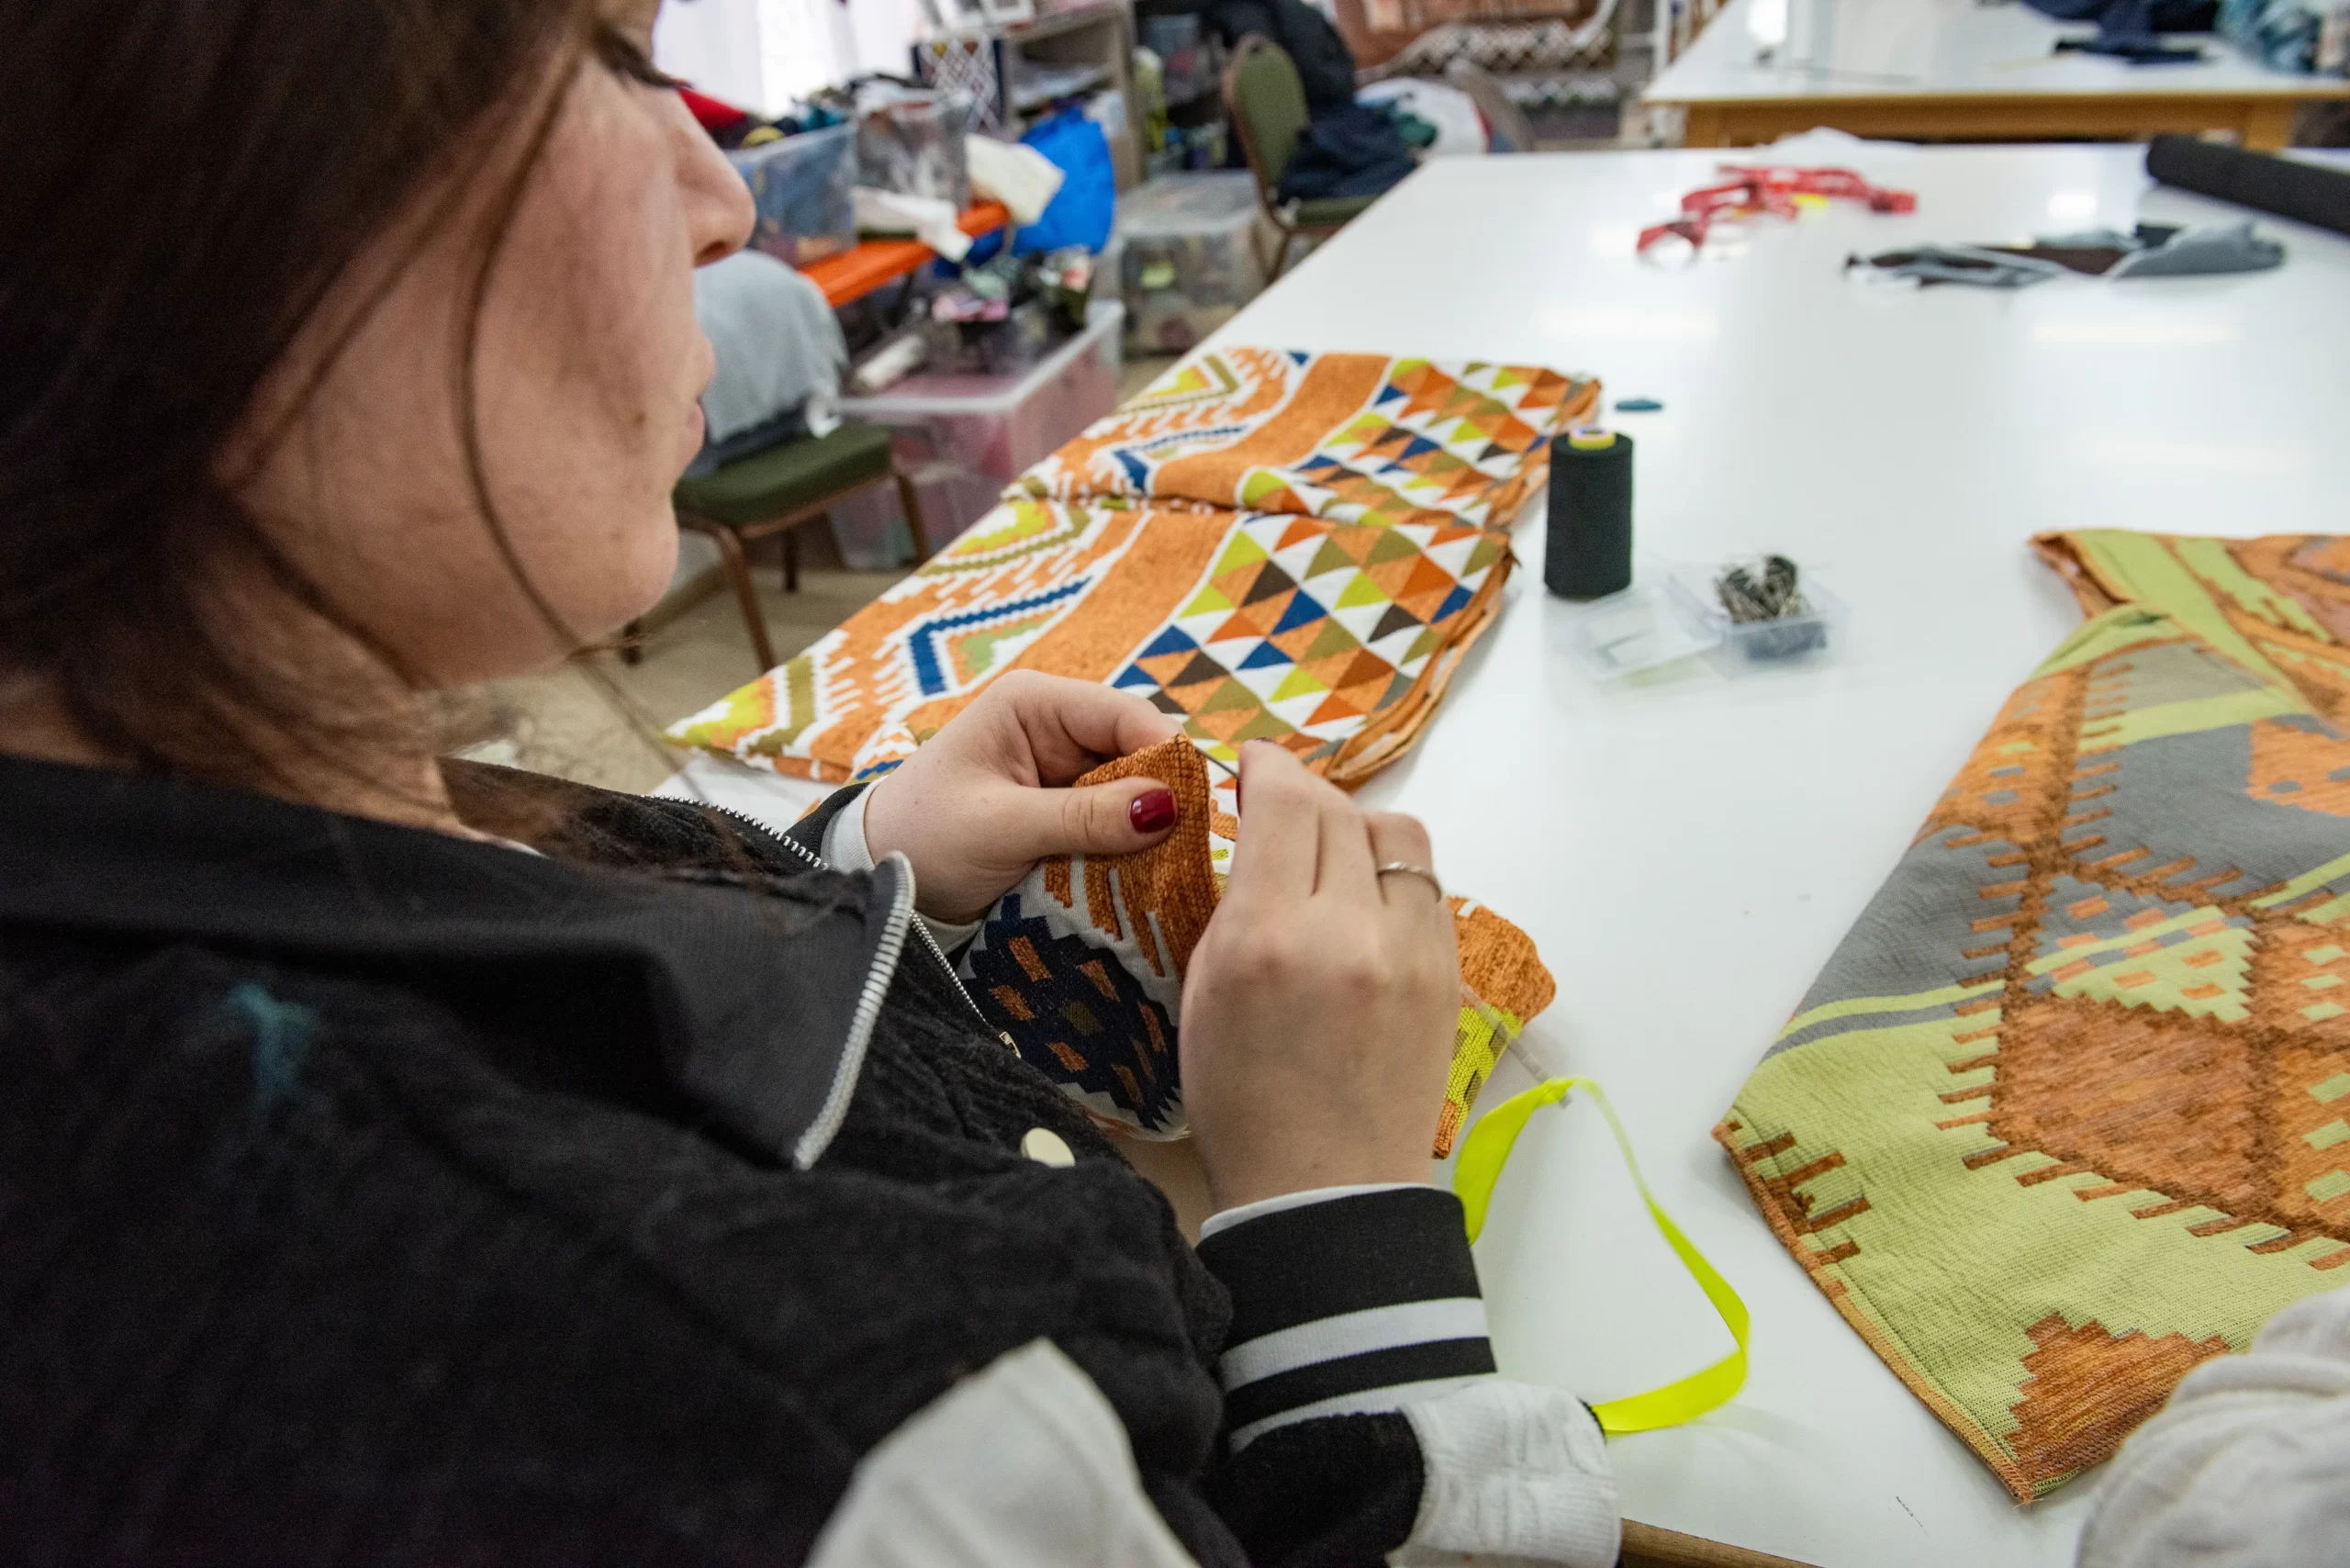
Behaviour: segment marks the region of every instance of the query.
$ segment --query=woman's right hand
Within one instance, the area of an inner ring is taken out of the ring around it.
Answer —
[[[1453,920],[1442,899],[1419,877],[1374,874],[1382,863],[1431,867],[1427,834],[1413,817],[1362,810],[1276,745],[1252,742],[1239,753],[1246,821],[1225,895],[1193,954],[1185,980],[1180,1042],[1184,1100],[1214,1207],[1220,1210],[1293,1192],[1340,1184],[1426,1182],[1455,1036],[1460,989]]]

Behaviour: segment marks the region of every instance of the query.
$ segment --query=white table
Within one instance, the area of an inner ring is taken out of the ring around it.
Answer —
[[[2056,23],[2014,0],[1986,6],[1976,0],[1733,0],[1645,93],[1647,102],[1686,106],[1689,147],[1751,144],[1821,125],[1878,138],[1949,137],[2017,140],[2060,136],[2135,140],[2159,131],[2234,130],[2245,146],[2269,151],[2286,144],[2295,107],[2304,99],[2350,97],[2350,81],[2270,72],[2210,34],[2177,39],[2201,46],[2210,57],[2201,63],[2135,66],[2116,59],[2052,51],[2058,37],[2087,35],[2090,25]],[[1758,59],[1757,17],[1763,34],[1782,39],[1766,61]],[[1767,18],[1784,17],[1784,31]]]
[[[2068,1562],[2091,1490],[2086,1482],[2026,1512],[1882,1365],[1774,1241],[1708,1131],[2009,692],[2080,618],[2066,592],[2024,547],[2033,531],[2098,525],[2232,533],[2339,529],[2350,484],[2350,241],[2263,218],[2292,252],[2281,272],[2210,279],[2050,283],[2020,293],[1879,290],[1841,274],[1845,253],[1918,239],[1986,240],[2093,222],[2223,218],[2231,208],[2147,185],[2132,149],[1842,150],[1868,176],[1919,191],[1914,218],[1836,209],[1796,224],[1755,224],[1741,254],[1672,271],[1634,259],[1633,234],[1713,172],[1707,153],[1593,153],[1438,162],[1422,170],[1228,325],[1220,341],[1521,362],[1599,371],[1609,395],[1661,398],[1664,412],[1620,418],[1638,442],[1638,533],[1644,551],[1686,560],[1775,548],[1801,559],[1852,607],[1841,662],[1781,678],[1606,688],[1583,674],[1562,639],[1573,609],[1545,595],[1539,518],[1525,522],[1509,599],[1416,749],[1362,792],[1430,823],[1443,876],[1531,932],[1561,986],[1527,1043],[1557,1069],[1599,1077],[1624,1115],[1656,1191],[1753,1308],[1753,1373],[1739,1400],[1695,1425],[1613,1443],[1628,1517],[1830,1568],[2028,1568]],[[1539,1116],[1520,1141],[1478,1254],[1504,1370],[1603,1399],[1693,1370],[1727,1348],[1726,1335],[1644,1218],[1594,1111]],[[807,790],[710,763],[692,772],[722,802],[790,815]],[[1485,1103],[1526,1084],[1505,1062]]]

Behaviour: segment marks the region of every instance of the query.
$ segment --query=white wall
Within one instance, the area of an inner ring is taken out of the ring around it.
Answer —
[[[910,71],[909,47],[924,27],[918,0],[668,0],[655,27],[655,63],[719,97],[765,113],[779,112],[810,92],[868,70],[904,75]]]
[[[662,7],[654,32],[655,62],[662,69],[725,101],[764,111],[781,108],[781,102],[771,102],[762,76],[758,0],[671,0]]]

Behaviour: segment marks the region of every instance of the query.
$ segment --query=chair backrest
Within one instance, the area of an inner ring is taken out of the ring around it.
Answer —
[[[1465,58],[1455,58],[1444,69],[1447,81],[1468,95],[1486,121],[1494,145],[1490,150],[1496,152],[1524,153],[1536,151],[1534,133],[1525,115],[1508,96],[1500,80],[1483,67]]]
[[[1250,34],[1240,39],[1224,75],[1224,99],[1228,119],[1239,137],[1244,155],[1255,177],[1261,201],[1271,207],[1281,176],[1310,118],[1303,84],[1292,60],[1279,46],[1261,35]]]

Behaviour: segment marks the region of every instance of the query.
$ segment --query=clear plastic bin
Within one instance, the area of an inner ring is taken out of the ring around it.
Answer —
[[[1095,420],[1113,411],[1119,400],[1123,307],[1115,300],[1096,299],[1089,306],[1087,327],[1029,369],[1015,376],[912,375],[876,397],[845,398],[841,409],[845,420],[890,427],[897,461],[914,480],[933,548],[943,547],[993,506],[1001,490]],[[877,487],[833,509],[835,535],[849,564],[878,566],[898,564],[908,542],[893,489]]]
[[[1713,585],[1720,566],[1692,563],[1660,563],[1638,559],[1633,585],[1621,592],[1575,606],[1565,617],[1561,630],[1576,658],[1594,676],[1609,681],[1654,671],[1661,675],[1695,655],[1720,674],[1733,678],[1782,667],[1798,667],[1832,659],[1843,650],[1847,621],[1846,606],[1807,571],[1800,581],[1807,612],[1750,623],[1733,622],[1722,608]]]
[[[856,177],[854,129],[845,124],[803,133],[727,155],[752,192],[757,213],[752,245],[799,267],[849,249],[857,241],[852,195]]]
[[[872,487],[830,509],[831,529],[844,565],[857,571],[900,569],[912,559],[912,537],[894,487]],[[1002,486],[999,481],[947,461],[907,464],[934,549],[945,543],[952,518],[976,519],[995,505]]]
[[[1129,345],[1139,353],[1186,352],[1223,324],[1265,288],[1266,279],[1255,231],[1259,209],[1252,174],[1237,171],[1160,175],[1122,197],[1115,232],[1123,247],[1121,279]]]
[[[1216,89],[1214,52],[1202,34],[1201,17],[1195,12],[1157,16],[1139,18],[1145,44],[1159,56],[1162,62],[1165,101],[1169,107],[1188,104]]]
[[[1644,577],[1624,591],[1578,605],[1563,627],[1567,643],[1584,667],[1600,679],[1617,679],[1671,666],[1719,645],[1719,635],[1692,620],[1677,599]]]
[[[1805,613],[1756,622],[1734,622],[1723,609],[1714,586],[1719,566],[1677,564],[1668,575],[1668,588],[1692,620],[1719,639],[1708,658],[1729,675],[1825,660],[1841,650],[1847,612],[1841,601],[1807,572],[1801,575],[1799,588],[1807,608]]]
[[[1145,17],[1139,20],[1144,44],[1160,56],[1163,61],[1171,60],[1201,44],[1202,38],[1201,18],[1195,12]]]
[[[878,106],[860,115],[856,130],[857,183],[878,189],[946,200],[959,211],[971,204],[965,139],[976,119],[976,105],[968,95],[953,92],[911,98]]]

